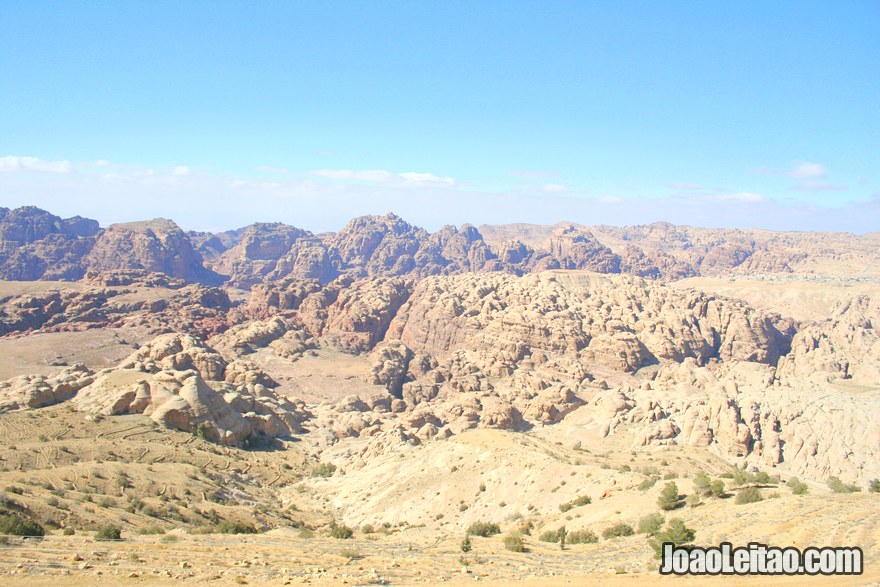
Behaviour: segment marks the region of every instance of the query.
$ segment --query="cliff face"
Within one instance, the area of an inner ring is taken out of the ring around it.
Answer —
[[[158,219],[152,221],[112,225],[103,231],[97,238],[93,247],[84,261],[88,270],[98,272],[132,269],[138,269],[164,274],[193,282],[208,282],[217,281],[221,279],[203,266],[201,256],[194,250],[188,237],[176,224],[168,220]]]
[[[77,238],[93,236],[99,232],[99,227],[96,221],[78,216],[64,219],[32,206],[28,206],[13,210],[0,207],[0,241],[21,246],[27,245],[43,239],[51,235],[59,235],[69,238]]]
[[[64,219],[34,207],[25,207],[14,210],[0,207],[0,279],[29,281],[38,279],[73,280],[80,278],[85,272],[83,260],[94,244],[94,237],[100,230],[96,221],[79,217]]]
[[[96,221],[79,217],[64,219],[34,207],[24,207],[16,210],[0,209],[0,278],[8,280],[77,280],[89,272],[102,272],[133,269],[159,273],[193,282],[220,282],[219,277],[204,267],[201,256],[195,251],[188,236],[173,222],[161,219],[152,221],[113,225],[102,231]]]

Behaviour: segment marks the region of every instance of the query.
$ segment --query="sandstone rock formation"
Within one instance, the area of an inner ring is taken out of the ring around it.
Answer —
[[[810,381],[816,383],[844,381],[870,386],[880,386],[880,333],[877,328],[880,324],[880,299],[866,295],[856,295],[837,305],[828,319],[824,322],[808,324],[797,333],[792,344],[792,352],[780,361],[779,378],[785,381]]]
[[[220,355],[191,336],[178,334],[161,335],[134,353],[117,367],[99,372],[91,383],[82,387],[71,401],[79,411],[108,416],[122,414],[145,414],[163,426],[203,435],[209,440],[229,445],[239,445],[256,434],[272,437],[287,437],[301,431],[300,424],[310,416],[302,403],[295,403],[280,397],[268,389],[275,383],[252,365],[239,362],[227,363]]]
[[[18,336],[29,331],[47,332],[74,331],[97,328],[125,326],[143,326],[154,332],[184,331],[201,337],[224,331],[228,326],[227,316],[232,304],[226,292],[219,289],[195,284],[186,286],[163,275],[128,271],[88,276],[87,283],[95,287],[67,287],[62,284],[44,291],[14,295],[0,299],[0,335]]]
[[[880,395],[876,392],[859,396],[829,393],[828,388],[799,384],[795,386],[780,385],[771,366],[736,361],[716,368],[699,367],[691,360],[680,364],[663,366],[649,384],[641,388],[618,389],[598,395],[585,407],[590,415],[582,422],[608,435],[626,431],[631,435],[633,448],[674,444],[712,448],[726,459],[763,467],[773,467],[784,462],[788,470],[801,477],[823,480],[836,475],[853,481],[872,478],[880,473],[880,465],[877,435],[872,432],[880,420]]]
[[[184,232],[173,221],[162,219],[150,221],[111,225],[98,236],[94,246],[84,261],[90,271],[100,272],[124,269],[142,269],[147,271],[163,273],[167,275],[195,282],[218,283],[220,278],[204,267],[200,255],[193,249],[192,244]]]
[[[549,226],[520,224],[516,225],[480,226],[479,230],[490,245],[501,250],[511,241],[518,241],[538,252],[549,252],[552,247],[553,235],[562,230],[573,228],[589,232],[599,242],[621,256],[621,271],[641,276],[677,279],[694,275],[710,275],[792,273],[806,274],[819,268],[847,274],[858,274],[866,271],[876,276],[880,260],[875,237],[870,234],[861,236],[844,233],[815,233],[773,232],[757,230],[711,229],[677,226],[662,221],[647,225],[623,227],[601,226],[584,227],[565,223]]]
[[[14,210],[0,207],[0,241],[20,246],[27,245],[46,238],[52,235],[59,235],[69,238],[81,238],[94,236],[99,232],[99,226],[96,221],[77,216],[72,218],[63,219],[33,206],[27,206]]]
[[[99,231],[98,222],[77,216],[66,220],[32,206],[11,210],[0,207],[0,278],[8,280],[26,280],[49,279],[76,280],[85,273],[84,258],[94,244],[94,237]]]
[[[603,277],[593,274],[545,273],[521,278],[499,274],[466,275],[454,278],[429,278],[421,281],[389,327],[389,334],[415,349],[443,356],[453,349],[464,347],[493,354],[489,363],[476,369],[489,374],[500,368],[512,370],[528,354],[541,363],[547,359],[542,353],[554,353],[589,364],[628,372],[662,360],[680,361],[689,356],[703,364],[713,359],[738,359],[772,363],[787,351],[793,331],[791,323],[779,317],[751,309],[740,302],[718,299],[691,292],[675,292],[658,284],[629,277]]]
[[[39,375],[22,375],[0,383],[0,412],[31,408],[39,408],[53,405],[70,399],[82,388],[92,383],[94,379],[93,373],[82,364],[78,364],[64,369],[59,373],[50,377]]]

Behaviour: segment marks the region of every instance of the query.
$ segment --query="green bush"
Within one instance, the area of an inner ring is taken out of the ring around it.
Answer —
[[[855,485],[847,484],[843,483],[838,477],[833,476],[828,479],[827,484],[830,489],[835,493],[850,493],[862,491],[859,487]]]
[[[330,537],[337,539],[351,539],[353,536],[353,531],[350,527],[343,525],[339,525],[334,522],[330,527]]]
[[[868,491],[874,493],[880,493],[880,479],[874,479],[869,482]]]
[[[466,534],[475,536],[486,537],[499,534],[501,531],[498,524],[486,522],[477,522],[468,527]]]
[[[578,497],[571,501],[560,504],[559,507],[560,511],[564,513],[567,512],[576,507],[591,504],[592,501],[590,496],[584,495]]]
[[[526,535],[531,536],[532,531],[534,528],[534,522],[530,519],[522,521],[517,529],[522,535]]]
[[[708,475],[704,473],[700,473],[694,477],[693,481],[696,491],[701,495],[706,495],[710,493],[711,480]]]
[[[670,520],[667,524],[666,529],[656,534],[649,542],[649,544],[655,552],[658,558],[660,557],[663,543],[669,542],[674,543],[676,547],[692,542],[695,537],[695,531],[686,527],[683,521],[677,518]]]
[[[594,543],[598,542],[598,536],[590,530],[586,529],[576,530],[577,531],[568,532],[567,537],[567,542],[571,544],[581,544]]]
[[[229,520],[223,520],[217,525],[216,530],[218,533],[227,534],[254,534],[259,533],[254,525],[240,522],[236,522]]]
[[[787,485],[791,490],[794,495],[803,495],[807,493],[809,489],[808,485],[802,482],[796,477],[794,477],[788,481]]]
[[[557,530],[547,530],[539,536],[538,540],[542,542],[554,543],[559,541],[559,534]]]
[[[677,485],[673,482],[667,482],[664,486],[663,490],[662,490],[657,502],[659,507],[663,510],[669,510],[676,509],[680,504],[679,491]]]
[[[45,529],[37,522],[27,518],[14,514],[2,514],[0,517],[0,534],[4,535],[27,536],[41,537],[45,535]]]
[[[329,463],[322,463],[317,465],[312,469],[311,474],[312,477],[331,477],[337,469],[336,465]]]
[[[651,476],[640,483],[636,488],[641,491],[645,491],[653,487],[660,478],[659,476]]]
[[[121,530],[118,526],[112,525],[107,525],[98,530],[95,535],[95,540],[102,541],[112,541],[121,540]]]
[[[623,523],[618,523],[603,530],[602,535],[606,540],[621,537],[630,536],[634,534],[634,530],[630,525]]]
[[[736,497],[735,504],[745,504],[754,503],[763,500],[763,497],[760,491],[757,487],[747,487],[740,490],[739,491]]]
[[[773,480],[768,473],[762,471],[758,471],[760,472],[755,473],[753,477],[753,482],[760,485],[765,485],[772,484]]]
[[[513,552],[524,552],[525,548],[523,539],[521,534],[517,532],[512,532],[503,537],[503,541],[505,548]]]
[[[142,535],[163,535],[166,531],[162,528],[155,525],[146,526],[139,529],[138,533]]]
[[[653,535],[659,532],[662,527],[664,520],[663,514],[658,513],[653,513],[643,517],[638,521],[638,533]]]
[[[463,553],[469,553],[472,549],[472,543],[470,539],[470,536],[466,535],[464,539],[460,544],[460,548]]]
[[[709,491],[713,497],[719,498],[724,496],[725,492],[725,483],[719,479],[713,480],[710,484]]]

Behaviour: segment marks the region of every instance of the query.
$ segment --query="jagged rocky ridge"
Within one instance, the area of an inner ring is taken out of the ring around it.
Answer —
[[[880,476],[876,430],[880,420],[880,339],[875,329],[880,313],[875,296],[858,294],[841,303],[826,321],[800,323],[737,301],[666,286],[664,278],[727,271],[797,271],[799,255],[782,255],[770,242],[797,249],[797,239],[778,234],[752,240],[745,231],[722,231],[712,246],[697,229],[652,225],[625,233],[606,227],[559,226],[551,230],[545,249],[517,240],[485,241],[475,227],[445,228],[432,235],[393,216],[358,218],[337,234],[318,235],[276,223],[217,235],[188,235],[168,221],[122,225],[89,235],[30,210],[4,213],[3,239],[18,251],[53,238],[90,244],[80,282],[45,292],[0,298],[0,333],[7,336],[131,325],[147,326],[157,337],[111,370],[94,371],[78,364],[51,376],[22,375],[0,384],[0,410],[34,408],[65,401],[90,414],[144,413],[165,426],[201,433],[218,442],[236,445],[255,435],[300,436],[319,452],[334,444],[350,443],[346,466],[359,467],[397,443],[429,443],[477,426],[519,430],[565,423],[573,442],[592,435],[623,437],[638,451],[674,444],[706,447],[733,462],[785,467],[800,476],[822,480],[831,474],[856,482]],[[323,348],[368,357],[364,378],[377,392],[309,405],[277,391],[276,381],[249,358],[262,353],[290,363]],[[843,255],[869,257],[871,237],[839,237],[853,244]],[[190,282],[220,282],[251,290],[235,303],[225,287]]]
[[[340,276],[370,277],[450,275],[471,272],[505,272],[520,275],[554,269],[579,269],[611,274],[624,273],[654,279],[675,279],[689,276],[808,271],[815,260],[850,261],[862,268],[880,264],[880,237],[876,234],[785,233],[680,227],[664,223],[622,228],[564,223],[554,226],[517,225],[444,227],[433,233],[413,226],[393,214],[355,218],[337,233],[318,234],[280,223],[259,223],[220,234],[185,232],[172,221],[163,219],[113,225],[101,230],[95,221],[76,217],[65,220],[32,206],[14,210],[0,208],[0,278],[10,280],[78,280],[88,273],[127,270],[158,272],[193,283],[216,285],[221,283],[248,288],[256,284],[287,279],[314,279],[325,284]]]

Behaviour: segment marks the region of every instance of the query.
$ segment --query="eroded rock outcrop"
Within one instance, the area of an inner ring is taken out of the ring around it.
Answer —
[[[846,381],[861,385],[880,386],[880,333],[877,328],[880,324],[880,299],[866,295],[856,295],[837,304],[828,320],[805,325],[793,339],[791,352],[779,364],[779,377],[784,381],[804,380],[819,383]]]
[[[202,337],[221,332],[229,326],[227,315],[232,307],[228,294],[220,289],[197,284],[185,285],[183,281],[173,279],[161,274],[146,273],[142,271],[125,271],[102,274],[89,274],[87,283],[95,286],[83,288],[62,285],[34,293],[25,293],[0,299],[0,335],[18,336],[30,331],[48,332],[77,331],[96,328],[126,326],[142,326],[152,332],[184,331]]]
[[[150,221],[111,225],[98,236],[93,247],[84,261],[89,271],[96,272],[131,269],[140,269],[152,272],[159,272],[191,282],[218,283],[221,278],[203,266],[201,256],[194,250],[191,242],[185,233],[172,221],[163,218]]]
[[[791,473],[820,481],[834,475],[852,481],[875,478],[880,472],[880,440],[876,432],[880,423],[880,392],[856,394],[831,393],[829,388],[801,382],[794,386],[780,385],[772,366],[737,361],[713,368],[697,366],[693,360],[661,367],[652,381],[640,388],[615,389],[595,396],[584,409],[589,416],[582,423],[606,435],[625,433],[631,434],[633,448],[675,444],[710,448],[726,459],[738,463],[748,463],[764,468],[784,464]]]
[[[169,334],[158,337],[140,349],[116,368],[103,370],[94,376],[94,381],[78,390],[72,401],[77,410],[109,416],[123,414],[145,414],[163,426],[202,435],[209,440],[229,445],[238,445],[257,433],[271,437],[286,437],[302,431],[301,424],[311,416],[302,402],[293,402],[279,396],[270,389],[276,385],[270,377],[246,361],[227,362],[217,353],[193,337],[180,334]]]
[[[156,338],[136,351],[119,366],[123,369],[131,369],[147,372],[156,372],[160,370],[177,371],[196,370],[205,380],[224,381],[226,372],[227,362],[221,355],[191,335],[175,333],[169,333]]]
[[[94,381],[93,372],[84,365],[78,364],[63,369],[60,373],[51,376],[39,375],[25,375],[16,377],[0,383],[0,412],[31,408],[38,408],[50,406],[70,399],[81,389]]]
[[[94,245],[94,237],[100,231],[97,221],[76,216],[72,218],[63,219],[31,205],[13,210],[0,207],[0,278],[8,280],[76,280],[85,273],[84,259]]]
[[[655,283],[624,276],[612,278],[584,273],[546,273],[522,278],[497,274],[466,275],[452,278],[431,278],[421,281],[389,327],[389,336],[403,341],[408,347],[442,357],[457,348],[468,347],[487,353],[486,364],[475,367],[491,374],[494,363],[506,363],[509,370],[529,351],[559,354],[590,364],[628,372],[662,360],[681,361],[690,356],[702,365],[711,360],[740,359],[774,364],[788,349],[793,331],[792,324],[778,316],[755,310],[742,303],[691,292],[675,292]]]
[[[295,404],[278,397],[259,384],[246,386],[225,384],[209,385],[195,370],[177,371],[165,370],[152,373],[122,367],[99,373],[93,383],[81,389],[72,402],[76,409],[83,412],[108,416],[124,414],[144,414],[165,427],[201,435],[211,441],[227,445],[239,445],[257,433],[272,437],[285,437],[300,431],[300,424],[309,416],[302,404]]]

